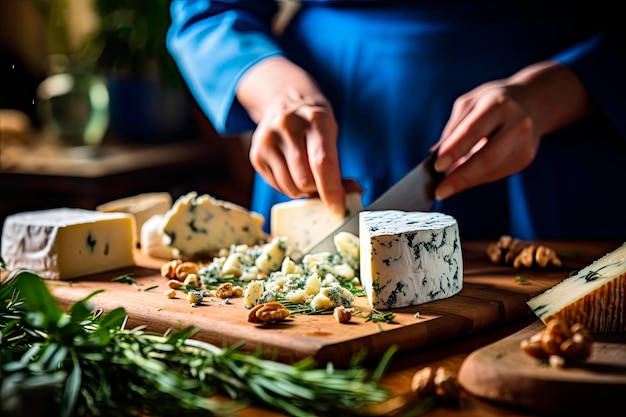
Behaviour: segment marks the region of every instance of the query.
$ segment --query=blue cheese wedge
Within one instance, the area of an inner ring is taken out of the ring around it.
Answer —
[[[421,304],[450,297],[460,292],[463,285],[463,264],[460,237],[457,221],[447,214],[428,212],[408,212],[392,210],[364,211],[359,214],[360,265],[360,277],[371,307],[378,309],[388,309]]]
[[[285,237],[289,255],[296,257],[308,252],[312,247],[343,224],[346,220],[362,210],[361,192],[351,192],[346,194],[346,212],[341,214],[335,214],[329,211],[320,198],[308,198],[293,200],[273,205],[271,211],[271,235]]]
[[[177,257],[184,258],[201,258],[213,255],[221,249],[240,244],[253,245],[265,241],[266,237],[262,229],[264,219],[262,215],[248,210],[236,204],[218,199],[206,194],[198,196],[196,192],[191,192],[178,198],[165,215],[162,224],[165,245],[172,248]]]
[[[545,323],[554,318],[563,319],[570,323],[582,323],[590,332],[626,332],[626,242],[622,246],[598,259],[575,274],[565,279],[555,286],[532,298],[527,303],[536,316]]]
[[[127,213],[105,213],[97,211],[69,208],[54,209],[19,213],[8,216],[5,220],[2,235],[2,257],[10,270],[21,268],[33,271],[43,278],[55,280],[64,280],[135,265],[134,252],[136,237],[135,217]]]

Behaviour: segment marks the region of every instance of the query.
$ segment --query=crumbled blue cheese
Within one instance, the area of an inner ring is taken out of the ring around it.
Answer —
[[[216,284],[222,278],[239,278],[243,283],[247,283],[244,293],[244,305],[249,309],[260,303],[278,300],[282,297],[293,303],[310,303],[318,294],[323,293],[315,302],[315,308],[320,309],[342,305],[350,307],[355,297],[348,290],[343,288],[341,284],[348,283],[354,285],[360,285],[358,273],[358,253],[353,245],[359,240],[355,235],[344,234],[337,242],[343,242],[342,251],[339,247],[336,254],[324,252],[305,256],[302,263],[296,263],[285,253],[285,239],[277,236],[264,246],[231,245],[229,249],[222,249],[209,265],[200,269],[199,274],[204,285]]]

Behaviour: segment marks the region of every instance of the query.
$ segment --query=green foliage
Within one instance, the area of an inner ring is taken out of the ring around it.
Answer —
[[[176,83],[180,81],[178,71],[172,58],[166,48],[165,39],[171,21],[169,13],[169,0],[94,0],[94,6],[101,19],[100,29],[93,39],[86,45],[85,54],[90,55],[89,60],[95,60],[96,68],[109,74],[119,73],[133,77],[149,75],[155,73],[167,82]]]

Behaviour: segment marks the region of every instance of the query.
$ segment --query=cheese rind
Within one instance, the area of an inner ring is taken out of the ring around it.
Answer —
[[[143,254],[157,258],[170,260],[176,258],[176,255],[171,247],[164,245],[163,241],[164,239],[162,224],[164,217],[163,215],[155,214],[142,225],[140,233],[140,249]]]
[[[346,220],[362,210],[361,193],[357,192],[346,193],[346,213],[338,214],[330,212],[320,198],[305,198],[274,204],[271,209],[271,236],[285,236],[289,254],[293,256],[306,253],[316,244],[343,224]]]
[[[460,292],[463,286],[463,262],[458,224],[454,218],[446,214],[427,212],[408,212],[391,210],[364,211],[359,214],[360,264],[360,278],[371,306],[377,309],[388,309],[421,304],[450,297]]]
[[[35,272],[43,278],[55,280],[65,280],[134,265],[134,243],[136,239],[135,218],[129,213],[104,213],[96,211],[70,208],[55,209],[18,213],[7,217],[3,226],[2,241],[2,257],[10,270],[22,268]]]
[[[240,244],[252,245],[265,241],[266,237],[262,229],[264,219],[261,215],[236,204],[218,199],[206,194],[200,196],[195,192],[191,192],[178,198],[165,216],[162,224],[165,244],[173,249],[177,257],[186,258],[199,258],[211,256],[221,249]]]
[[[135,217],[136,229],[136,235],[139,239],[142,227],[153,215],[163,215],[172,207],[172,196],[167,192],[153,192],[151,193],[144,193],[111,201],[100,205],[96,207],[96,211],[107,212],[117,212],[130,213]]]
[[[545,323],[554,318],[559,318],[571,323],[582,323],[590,332],[626,332],[626,242],[622,246],[598,259],[581,270],[540,294],[530,299],[527,303],[536,316]]]

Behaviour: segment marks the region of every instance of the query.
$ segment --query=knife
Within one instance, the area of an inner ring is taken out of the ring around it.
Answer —
[[[360,211],[390,210],[413,211],[427,211],[431,210],[435,200],[434,192],[437,185],[446,174],[438,172],[434,169],[434,162],[437,156],[437,150],[433,150],[430,155],[377,199]],[[335,252],[334,236],[341,232],[348,232],[359,236],[359,213],[356,213],[335,230],[307,251],[303,256],[310,253],[329,252]]]

